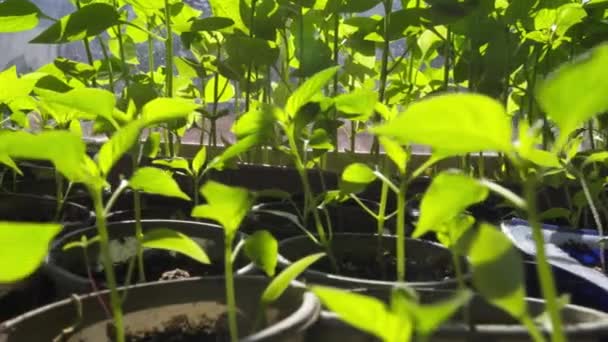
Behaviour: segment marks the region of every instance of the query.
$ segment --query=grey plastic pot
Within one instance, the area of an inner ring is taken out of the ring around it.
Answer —
[[[159,220],[142,220],[142,226],[144,233],[153,229],[164,228],[175,230],[197,241],[203,248],[209,257],[213,268],[209,270],[202,265],[184,256],[162,250],[144,250],[144,260],[148,281],[156,281],[164,271],[171,271],[177,268],[187,271],[191,270],[193,276],[209,275],[214,276],[223,275],[224,238],[224,230],[218,225],[207,223],[191,221]],[[61,238],[52,245],[43,268],[53,282],[58,298],[64,298],[74,293],[87,293],[93,291],[98,287],[103,287],[103,278],[96,280],[102,284],[96,284],[95,289],[87,274],[87,267],[85,263],[84,252],[80,247],[72,248],[64,251],[63,246],[70,242],[79,241],[83,235],[90,239],[97,235],[97,227],[89,227],[72,233]],[[111,249],[117,259],[125,260],[134,256],[136,243],[135,236],[135,221],[112,222],[107,225],[111,242]],[[93,244],[87,250],[89,265],[89,270],[101,270],[98,244]],[[242,258],[237,258],[235,266],[237,274],[244,274],[253,267]],[[159,270],[157,265],[159,258],[163,261],[169,258],[175,268]],[[127,267],[115,268],[117,278],[126,280]],[[236,244],[246,236],[240,233],[235,242]],[[195,274],[199,272],[206,272],[203,274]],[[138,273],[134,270],[133,275]],[[174,257],[179,259],[170,259]]]
[[[457,287],[458,283],[455,277],[440,278],[414,281],[408,280],[409,275],[408,270],[419,270],[426,273],[433,270],[442,269],[451,270],[453,266],[452,253],[446,248],[438,244],[423,240],[407,238],[405,242],[406,266],[406,282],[409,287],[416,288],[448,289]],[[360,262],[368,263],[376,260],[378,241],[377,235],[369,234],[342,233],[334,234],[331,247],[333,255],[339,260],[346,256],[355,263]],[[397,284],[393,279],[368,279],[356,277],[348,277],[320,271],[314,267],[320,264],[317,262],[304,272],[300,278],[308,283],[322,284],[347,289],[359,289],[390,288]],[[279,266],[284,269],[294,261],[308,255],[324,251],[320,246],[316,244],[307,236],[299,236],[281,241],[279,245]],[[392,255],[396,255],[396,236],[388,235],[382,235],[382,249]],[[466,279],[470,278],[468,262],[465,258],[461,258],[461,263],[464,268],[464,275]]]
[[[460,315],[458,314],[440,327],[428,341],[437,342],[451,342],[455,341],[470,342],[486,341],[499,342],[526,342],[532,340],[525,328],[503,311],[491,305],[479,296],[475,296],[470,304],[470,312],[472,321],[475,325],[475,330],[471,331]],[[571,341],[603,341],[608,335],[608,314],[584,307],[573,305],[568,305],[561,311],[567,337]],[[323,311],[318,321],[309,331],[307,341],[314,342],[329,342],[338,341],[361,342],[380,342],[378,338],[344,323],[334,313]],[[422,290],[419,294],[423,302],[432,302],[451,294],[451,291],[436,291]],[[528,298],[527,303],[532,316],[536,316],[544,312],[544,300]],[[379,297],[389,297],[386,294]]]
[[[225,281],[223,277],[209,277],[173,281],[149,283],[123,288],[128,294],[123,304],[124,319],[127,332],[133,333],[157,331],[176,321],[193,324],[208,323],[212,329],[216,323],[222,327],[225,322]],[[294,342],[304,342],[305,332],[317,319],[320,311],[320,304],[315,296],[302,288],[294,287],[288,288],[281,298],[265,311],[267,322],[262,328],[251,333],[256,315],[261,294],[270,281],[262,277],[236,277],[235,284],[237,307],[239,314],[239,331],[243,336],[239,341],[248,342],[275,341]],[[33,311],[0,325],[0,342],[51,341],[61,334],[63,330],[77,324],[74,334],[62,340],[68,342],[107,341],[108,316],[99,304],[100,298],[108,297],[108,291],[79,296],[77,300],[67,299]],[[77,303],[82,309],[82,317],[77,314]]]

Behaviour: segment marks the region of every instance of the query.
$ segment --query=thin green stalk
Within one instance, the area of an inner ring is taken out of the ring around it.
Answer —
[[[109,235],[106,224],[106,218],[103,205],[101,190],[96,188],[95,189],[91,188],[90,191],[92,195],[93,199],[96,216],[96,221],[99,237],[101,257],[104,269],[107,284],[110,291],[110,301],[114,324],[116,342],[125,342],[125,333],[121,303],[121,298],[117,289],[117,284],[113,266],[113,263],[109,247]]]
[[[589,206],[594,220],[598,230],[599,236],[604,237],[604,230],[600,215],[592,196],[585,177],[581,171],[579,175],[580,182],[583,189],[584,194]],[[604,252],[604,245],[603,241],[600,245],[600,259],[602,271],[606,274],[606,262]]]
[[[90,47],[90,42],[89,44],[88,38],[84,38],[83,41],[84,46],[87,57],[87,62],[88,60],[89,65],[93,66],[94,62]],[[80,0],[76,0],[76,5],[77,9],[81,9],[81,2]],[[92,81],[93,86],[96,86],[96,82],[94,77]]]
[[[398,282],[405,282],[406,269],[405,242],[405,226],[406,196],[407,182],[404,176],[401,181],[400,190],[397,195],[397,244],[396,248],[397,254],[397,278]]]
[[[445,92],[449,89],[449,77],[451,62],[451,29],[449,25],[447,27],[447,31],[445,40],[444,61],[444,82],[443,86]]]
[[[143,252],[143,239],[144,237],[141,219],[142,219],[141,214],[141,195],[139,191],[134,191],[133,193],[135,221],[135,227],[137,242],[136,254],[137,258],[138,270],[138,276],[139,282],[146,282],[144,263]]]
[[[148,59],[148,68],[149,70],[150,76],[151,78],[155,69],[154,46],[154,37],[150,34],[149,34],[147,39]],[[148,31],[152,32],[153,25],[152,20],[152,18],[148,18],[147,25],[147,27]]]
[[[528,176],[528,178],[525,183],[525,189],[526,199],[528,206],[528,219],[533,231],[533,237],[535,242],[536,252],[537,270],[540,282],[541,289],[546,303],[553,329],[552,342],[565,342],[566,338],[564,334],[560,310],[557,301],[557,293],[551,268],[547,260],[544,237],[537,212],[536,195],[536,184],[537,180],[535,175]]]
[[[384,41],[383,44],[381,60],[381,69],[379,91],[379,101],[384,103],[387,85],[388,73],[388,63],[390,52],[390,42],[388,38],[390,25],[390,16],[392,12],[392,8],[393,0],[383,0],[385,16],[384,18],[383,37]]]
[[[253,65],[252,59],[248,65],[246,77],[245,92],[246,92],[245,103],[245,111],[249,111],[250,107],[251,97],[251,85],[252,79],[251,81]],[[253,0],[251,5],[250,18],[249,22],[250,32],[249,37],[252,38],[254,37],[254,32],[255,12],[257,0]]]
[[[299,85],[303,84],[304,78],[303,74],[304,56],[304,14],[303,16],[304,7],[299,3],[298,13],[299,37],[299,52],[298,56],[299,64]]]
[[[64,179],[62,175],[56,170],[55,169],[55,173],[56,195],[56,203],[55,220],[59,220],[64,202],[65,198],[64,197],[63,189],[64,185]]]
[[[226,285],[226,300],[228,308],[228,319],[230,335],[232,342],[238,342],[238,330],[236,308],[236,300],[234,284],[234,279],[232,259],[232,238],[227,237],[226,242],[224,249],[224,258]]]
[[[533,320],[530,316],[526,314],[525,316],[520,319],[521,323],[525,326],[533,340],[533,341],[538,342],[544,342],[545,340],[541,332]]]
[[[386,213],[388,198],[388,193],[389,187],[386,182],[381,182],[381,193],[378,213],[377,216],[377,238],[376,255],[376,259],[380,268],[382,274],[384,279],[386,272],[386,266],[382,259],[384,253],[383,242],[383,237],[384,227],[386,219]]]
[[[167,33],[167,37],[165,43],[165,60],[165,67],[166,97],[172,97],[173,93],[173,37],[171,21],[169,1],[165,0],[165,20]]]
[[[122,29],[121,25],[117,25],[116,30],[116,34],[119,46],[119,51],[120,57],[122,64],[126,87],[127,86],[128,88],[129,84],[129,70],[128,65],[126,61],[124,46],[123,40]],[[117,12],[119,8],[117,0],[113,0],[113,4]]]
[[[110,58],[106,47],[102,39],[98,36],[97,35],[97,39],[101,49],[103,55],[108,64],[108,74],[110,89],[114,94],[115,92],[115,87],[113,69],[112,63]]]

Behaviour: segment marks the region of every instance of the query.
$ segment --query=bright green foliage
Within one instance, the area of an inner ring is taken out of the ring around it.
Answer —
[[[77,88],[64,93],[42,96],[43,101],[50,104],[56,104],[67,107],[72,110],[76,110],[85,113],[98,115],[109,121],[116,127],[118,126],[113,117],[114,108],[116,104],[116,100],[114,96],[111,92],[102,89],[92,88]]]
[[[206,147],[203,146],[197,153],[194,158],[192,162],[192,171],[194,171],[194,175],[199,175],[201,171],[207,160],[207,151]]]
[[[227,18],[231,19],[234,23],[233,28],[241,31],[246,34],[248,34],[249,30],[241,17],[240,4],[240,0],[210,0],[209,2],[214,16]]]
[[[170,229],[162,228],[160,229],[155,229],[144,234],[143,241],[143,246],[147,248],[161,249],[180,253],[189,257],[203,264],[210,264],[211,262],[208,256],[200,245],[187,236],[179,232]]]
[[[235,93],[234,86],[230,82],[230,80],[220,75],[219,75],[216,82],[215,78],[210,79],[205,86],[203,99],[204,98],[205,102],[210,103],[219,103],[226,102],[230,100],[234,97]]]
[[[376,180],[376,176],[373,171],[370,167],[362,163],[353,163],[346,167],[342,174],[340,185],[340,189],[345,193],[357,193],[362,191],[371,183]]]
[[[605,91],[608,87],[608,70],[604,67],[608,62],[608,45],[601,45],[573,62],[565,65],[556,70],[549,78],[540,85],[537,92],[537,98],[541,106],[552,121],[556,123],[560,130],[560,136],[556,145],[558,148],[563,146],[567,140],[570,133],[591,118],[608,110],[608,99],[605,95]]]
[[[110,27],[119,24],[120,15],[113,6],[102,3],[93,3],[82,8],[62,18],[44,31],[39,35],[30,41],[30,43],[55,44],[59,44],[82,40],[89,37],[93,37],[101,33]]]
[[[248,237],[245,242],[244,251],[248,258],[253,261],[255,265],[264,271],[267,276],[272,277],[275,275],[275,271],[278,259],[278,241],[267,231],[261,230]]]
[[[156,160],[153,161],[153,164],[168,167],[174,170],[179,170],[185,172],[189,175],[191,173],[190,166],[187,159],[179,157],[178,157],[166,160],[162,159]]]
[[[0,131],[0,155],[4,155],[16,159],[22,159],[43,160],[52,162],[60,173],[73,182],[81,182],[89,184],[98,181],[94,179],[95,173],[91,173],[85,166],[83,162],[85,158],[85,145],[81,138],[71,132],[63,131],[48,131],[37,134],[31,134],[20,131]]]
[[[262,295],[261,300],[262,304],[265,305],[269,304],[277,300],[284,292],[293,280],[294,280],[309,267],[320,259],[325,256],[325,253],[317,253],[303,258],[295,262],[290,265],[272,280]]]
[[[498,101],[484,95],[459,93],[434,96],[412,104],[405,111],[396,118],[385,124],[372,128],[372,132],[377,135],[391,137],[404,144],[414,143],[427,145],[447,156],[491,150],[510,153],[512,132],[511,119],[506,113],[503,107]]]
[[[223,226],[230,242],[235,235],[242,221],[245,217],[253,204],[253,197],[246,189],[237,187],[231,187],[214,181],[210,181],[201,187],[200,192],[206,199],[209,204],[200,205],[194,208],[192,212],[192,217],[204,218],[211,219],[218,222]]]
[[[8,167],[18,174],[21,175],[23,175],[22,171],[21,171],[12,158],[11,158],[7,155],[0,154],[0,164]]]
[[[190,200],[190,197],[182,191],[177,183],[170,173],[154,167],[143,167],[137,169],[129,181],[129,186],[135,190],[147,193],[178,198],[186,200]]]
[[[114,165],[135,143],[139,137],[140,132],[142,128],[141,122],[137,121],[134,121],[123,127],[114,134],[107,142],[103,144],[97,156],[97,161],[100,170],[103,175],[107,175]]]
[[[161,123],[181,119],[185,119],[197,109],[199,105],[191,101],[178,98],[157,98],[143,105],[141,118],[143,126],[150,126]]]
[[[331,288],[318,286],[314,286],[312,290],[320,299],[323,304],[330,310],[336,313],[344,322],[381,339],[385,342],[398,342],[410,340],[414,329],[411,317],[400,315],[391,311],[384,303],[377,299],[359,294]]]
[[[364,121],[370,118],[374,111],[377,102],[378,94],[372,90],[364,89],[359,89],[349,93],[339,95],[334,98],[336,109],[345,114],[345,117],[352,120],[359,120]]]
[[[4,244],[0,251],[0,283],[14,283],[27,277],[33,273],[40,265],[44,260],[48,252],[49,246],[52,240],[61,230],[62,226],[58,224],[0,222],[0,240]]]
[[[293,93],[288,99],[285,110],[290,117],[295,117],[301,107],[308,103],[316,96],[320,94],[321,90],[325,87],[338,71],[340,67],[331,67],[331,68],[321,71],[311,77],[299,87]]]
[[[439,229],[441,225],[451,220],[462,213],[469,206],[485,200],[489,193],[488,189],[475,179],[468,176],[462,173],[450,171],[446,171],[441,173],[435,177],[423,197],[420,206],[420,218],[413,234],[414,237],[419,237],[430,231],[435,231]]]
[[[40,12],[37,6],[28,0],[6,0],[0,4],[0,33],[26,31],[34,28],[38,25]]]
[[[394,140],[390,138],[384,137],[380,137],[379,141],[385,152],[388,158],[390,158],[397,167],[400,173],[403,175],[406,173],[406,169],[410,158],[410,154],[408,150],[404,149],[401,145]]]
[[[516,318],[521,319],[527,316],[527,309],[525,299],[523,260],[520,252],[513,246],[511,242],[497,227],[483,223],[476,229],[471,230],[461,239],[459,249],[465,251],[473,267],[473,283],[478,292],[491,303],[509,313]],[[496,270],[509,270],[507,272]]]

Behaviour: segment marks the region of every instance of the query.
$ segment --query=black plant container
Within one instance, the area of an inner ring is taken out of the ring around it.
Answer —
[[[370,234],[343,233],[334,235],[331,248],[338,265],[342,269],[336,274],[327,256],[314,264],[302,274],[301,279],[309,283],[328,285],[346,289],[375,288],[390,288],[396,285],[395,259],[396,237],[391,235],[383,235],[381,241],[381,248],[382,262],[378,262],[378,236]],[[405,242],[406,266],[406,282],[410,287],[440,289],[453,288],[457,286],[451,252],[444,247],[428,241],[408,238]],[[307,236],[299,236],[279,242],[279,261],[280,267],[286,267],[296,260],[308,255],[324,251],[320,246],[316,244]],[[465,258],[461,258],[465,278],[470,278],[468,263]]]
[[[188,339],[178,339],[172,334],[173,328],[178,331],[183,331],[184,326],[204,327],[218,331],[218,338],[212,341],[229,341],[226,328],[225,279],[221,277],[212,277],[149,283],[119,289],[128,293],[123,304],[125,326],[128,334],[165,333],[149,341],[192,341]],[[284,342],[304,342],[306,329],[317,320],[320,310],[320,304],[315,296],[301,288],[293,287],[288,288],[281,298],[264,312],[266,321],[260,328],[254,329],[254,321],[259,308],[259,298],[270,281],[262,277],[236,277],[235,282],[236,298],[239,315],[239,331],[243,342],[279,341]],[[63,333],[64,329],[74,326],[74,334],[64,334],[62,341],[72,342],[89,341],[110,341],[108,325],[111,321],[99,301],[108,298],[108,291],[78,297],[78,304],[82,309],[82,317],[78,313],[76,302],[70,298],[33,311],[0,325],[0,342],[52,341]]]
[[[526,329],[506,313],[493,306],[479,296],[474,296],[469,306],[471,320],[475,326],[474,332],[462,318],[461,311],[440,327],[429,340],[434,342],[471,341],[526,342],[531,340]],[[567,305],[562,312],[566,335],[570,341],[591,341],[595,342],[604,340],[608,335],[608,314],[576,305]],[[334,313],[323,311],[319,320],[309,331],[307,341],[314,342],[329,342],[338,341],[361,342],[380,342],[377,338],[344,323]],[[431,303],[454,294],[450,291],[418,290],[420,298],[423,303]],[[527,298],[527,304],[532,316],[535,317],[544,312],[544,301],[537,299]],[[389,296],[387,291],[381,292],[376,291],[369,294],[386,302]]]
[[[223,275],[224,231],[219,225],[189,221],[159,220],[142,220],[142,227],[144,232],[160,228],[166,228],[175,230],[192,238],[202,246],[211,260],[211,265],[203,265],[194,260],[180,254],[156,249],[145,249],[144,254],[144,265],[147,281],[153,281],[169,277],[173,274],[184,276],[214,276]],[[85,264],[84,250],[78,247],[66,250],[62,248],[69,242],[79,241],[83,235],[91,239],[97,235],[97,227],[90,227],[72,233],[55,242],[51,249],[44,266],[45,271],[53,281],[58,298],[63,298],[73,293],[88,293],[104,287],[105,278],[99,255],[98,243],[87,248],[87,257],[89,264]],[[135,255],[135,221],[112,222],[107,225],[110,236],[117,278],[121,285],[133,284],[137,279],[137,268],[133,270],[131,278],[128,282],[128,260]],[[251,266],[242,258],[238,258],[235,265],[238,274],[246,272]],[[240,234],[235,244],[245,236]],[[174,272],[176,269],[187,272]]]

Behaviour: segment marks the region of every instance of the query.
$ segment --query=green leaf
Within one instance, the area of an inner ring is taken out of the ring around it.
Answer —
[[[527,315],[527,307],[525,299],[523,260],[520,252],[514,247],[509,239],[497,227],[483,223],[477,229],[469,230],[461,240],[459,244],[459,249],[467,252],[470,261],[473,266],[473,282],[476,290],[491,303],[512,315],[514,317],[520,319]],[[509,270],[507,272],[496,270]]]
[[[240,139],[234,144],[229,147],[220,155],[211,160],[206,169],[217,169],[221,170],[229,161],[243,153],[247,152],[252,148],[260,143],[260,137],[256,135],[251,135],[241,139]]]
[[[322,91],[323,88],[325,87],[338,71],[340,67],[332,67],[319,72],[311,77],[306,81],[297,89],[293,93],[288,99],[285,110],[290,117],[294,117],[300,109]]]
[[[264,230],[258,231],[246,239],[244,247],[244,251],[247,256],[254,264],[265,272],[267,276],[272,277],[274,276],[278,259],[278,241],[267,231]]]
[[[149,158],[155,158],[157,157],[160,150],[161,140],[161,136],[160,132],[150,132],[150,133],[147,138],[143,148],[143,155]]]
[[[143,239],[143,246],[147,248],[160,249],[177,252],[187,256],[203,264],[210,264],[211,262],[208,256],[200,245],[184,234],[170,229],[160,228],[145,233]]]
[[[135,190],[141,191],[147,193],[178,198],[186,200],[190,200],[190,197],[182,191],[177,183],[170,173],[154,167],[143,167],[138,169],[137,169],[129,181],[129,185]]]
[[[414,237],[419,237],[430,231],[436,231],[440,228],[442,224],[451,220],[462,213],[466,208],[473,204],[481,202],[488,196],[489,190],[478,181],[462,173],[449,171],[445,171],[436,176],[422,198],[420,206],[420,218],[413,234]]]
[[[334,98],[334,102],[337,110],[345,114],[345,117],[351,120],[367,121],[374,112],[378,97],[377,93],[369,89],[361,88],[349,93],[339,95]]]
[[[38,25],[40,12],[37,6],[28,0],[6,0],[0,4],[0,33],[5,33],[25,31],[33,29]]]
[[[221,75],[217,75],[217,94],[216,91],[216,77],[211,78],[206,84],[204,90],[204,98],[206,103],[221,103],[226,102],[234,98],[235,94],[235,89],[230,80],[226,78]]]
[[[195,156],[192,162],[192,169],[194,172],[194,176],[199,176],[202,169],[206,162],[207,158],[207,150],[205,146],[202,146]]]
[[[520,152],[520,156],[535,164],[543,167],[552,168],[561,168],[562,166],[560,162],[559,157],[554,153],[547,151],[542,150],[535,148],[531,148],[522,153]]]
[[[200,105],[188,100],[177,98],[157,98],[145,104],[142,110],[142,115],[140,120],[142,120],[145,126],[149,126],[164,122],[168,122],[180,119],[185,119],[197,109]]]
[[[254,66],[259,67],[270,66],[275,63],[279,56],[279,50],[275,43],[263,39],[241,36],[227,36],[224,46],[231,61],[244,66],[248,66],[250,63]]]
[[[352,163],[346,167],[342,174],[340,185],[340,190],[344,193],[348,194],[353,193],[357,193],[362,191],[371,183],[376,180],[376,176],[373,170],[368,166],[362,163]]]
[[[246,34],[249,34],[249,30],[243,21],[241,17],[240,4],[240,0],[210,0],[209,3],[211,7],[212,11],[214,17],[222,17],[231,19],[234,23],[233,28],[241,31]]]
[[[62,18],[53,24],[39,35],[30,41],[30,43],[53,44],[60,44],[75,41],[82,40],[89,37],[97,36],[107,29],[115,25],[119,24],[120,15],[113,6],[102,3],[92,3]]]
[[[191,25],[189,29],[190,32],[209,31],[217,31],[228,28],[235,24],[235,23],[232,19],[215,16],[213,17],[203,18],[199,19],[195,19],[191,21]]]
[[[44,102],[52,104],[57,104],[85,113],[99,115],[114,125],[114,127],[118,127],[117,122],[113,119],[113,114],[116,103],[116,100],[114,96],[111,92],[101,89],[93,88],[77,88],[67,92],[54,95],[41,96]]]
[[[473,295],[472,291],[466,290],[460,290],[448,299],[439,302],[426,305],[418,305],[411,313],[415,318],[415,322],[414,327],[417,333],[423,336],[430,336],[443,323],[453,316],[461,307],[470,301]]]
[[[608,151],[600,151],[602,152],[597,152],[593,153],[586,158],[583,164],[584,167],[593,163],[604,163],[608,158]]]
[[[22,172],[14,161],[7,155],[0,154],[0,164],[8,167],[13,170],[13,171],[19,175],[23,176],[23,174]]]
[[[120,129],[106,142],[101,147],[97,156],[97,163],[102,174],[103,175],[107,175],[114,165],[135,143],[138,140],[142,126],[141,122],[137,121],[133,121]]]
[[[27,277],[33,273],[42,263],[47,255],[50,244],[54,237],[62,230],[62,226],[58,224],[24,223],[6,222],[0,222],[0,240],[4,244],[0,250],[0,283],[14,283]]]
[[[174,170],[181,170],[187,173],[187,174],[191,174],[190,166],[187,159],[179,157],[174,157],[176,158],[166,160],[164,159],[154,160],[153,163],[155,165],[159,165],[163,166],[168,167]]]
[[[271,104],[260,104],[258,106],[245,113],[235,121],[231,129],[234,134],[239,138],[255,135],[262,139],[273,136],[274,132],[274,125],[275,121],[282,117],[283,113],[281,109]]]
[[[4,155],[16,159],[20,159],[43,160],[52,162],[58,171],[71,181],[87,183],[97,181],[82,162],[86,156],[86,147],[81,138],[68,131],[47,131],[37,134],[31,134],[21,131],[0,131],[0,155]]]
[[[560,135],[556,144],[556,148],[561,148],[566,142],[570,134],[581,125],[596,115],[608,111],[608,99],[605,95],[605,89],[608,89],[608,70],[604,67],[608,62],[608,45],[605,44],[593,49],[573,62],[561,66],[540,85],[537,92],[537,98],[542,108],[546,112],[550,119],[554,121],[560,130]]]
[[[350,325],[375,336],[386,342],[410,341],[413,328],[413,323],[410,317],[397,314],[390,311],[385,304],[375,298],[355,293],[328,287],[314,286],[311,289],[314,294],[318,296],[323,304],[330,310],[336,313],[340,319]]]
[[[277,300],[284,292],[288,287],[290,283],[309,267],[320,259],[325,256],[325,253],[317,253],[305,257],[297,261],[290,265],[272,280],[261,296],[261,301],[263,305],[267,305]]]
[[[410,153],[403,148],[400,144],[389,138],[385,137],[380,137],[379,141],[383,148],[386,154],[395,164],[402,175],[406,173],[407,164],[410,158]]]
[[[235,235],[242,221],[245,217],[253,204],[253,197],[246,189],[238,187],[231,187],[214,181],[210,181],[201,187],[200,192],[207,199],[208,204],[200,205],[194,208],[192,212],[192,217],[212,219],[220,223],[226,231],[226,236],[231,240]]]
[[[459,93],[434,96],[415,103],[409,106],[406,111],[387,123],[371,129],[376,135],[391,137],[403,144],[413,143],[427,145],[447,156],[493,150],[507,153],[511,151],[512,123],[501,103],[487,96],[476,94]]]

